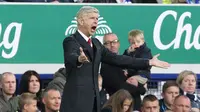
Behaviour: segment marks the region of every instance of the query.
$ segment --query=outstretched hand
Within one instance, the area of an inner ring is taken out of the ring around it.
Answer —
[[[80,46],[80,56],[78,57],[78,61],[81,63],[90,62],[84,52],[82,48]]]
[[[161,55],[159,54],[158,54],[154,56],[153,57],[150,61],[149,59],[149,65],[152,66],[158,67],[161,68],[169,68],[170,66],[171,65],[167,62],[159,60],[158,57]]]

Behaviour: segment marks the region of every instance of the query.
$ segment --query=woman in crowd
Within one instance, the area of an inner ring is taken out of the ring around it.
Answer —
[[[102,112],[132,112],[133,110],[133,100],[131,94],[126,90],[120,89],[122,90],[119,90],[110,97],[108,101],[107,101],[103,107],[104,108],[100,111]]]
[[[186,70],[185,70],[181,72],[178,76],[176,80],[176,81],[180,88],[180,94],[182,94],[188,96],[191,102],[192,110],[194,112],[200,112],[199,110],[200,108],[200,97],[195,93],[197,84],[197,76],[194,72]]]
[[[22,76],[20,82],[19,94],[22,95],[20,94],[28,92],[36,95],[38,99],[38,109],[42,110],[40,109],[42,108],[41,99],[41,81],[39,75],[36,71],[32,70],[29,70],[25,72]]]

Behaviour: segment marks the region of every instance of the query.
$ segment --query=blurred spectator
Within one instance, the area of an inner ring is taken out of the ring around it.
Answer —
[[[172,0],[172,3],[176,3],[180,4],[181,3],[186,4],[187,3],[186,0]]]
[[[185,70],[181,72],[178,76],[176,80],[176,81],[180,88],[180,94],[185,95],[190,99],[191,103],[192,110],[200,109],[200,97],[195,93],[197,84],[197,76],[194,72],[186,70]]]
[[[174,81],[166,81],[168,82],[164,83],[162,90],[162,95],[163,99],[160,99],[159,102],[160,108],[160,112],[164,112],[168,110],[171,110],[171,107],[173,104],[175,97],[179,95],[179,89],[178,84]]]
[[[104,108],[100,111],[103,112],[132,112],[133,108],[133,104],[134,102],[130,93],[126,90],[120,89],[122,90],[119,90],[110,97],[110,98],[103,107]]]
[[[200,0],[187,0],[185,1],[189,4],[200,4]]]
[[[103,89],[104,87],[110,96],[120,89],[124,89],[129,91],[133,98],[136,103],[134,103],[134,110],[140,110],[141,104],[141,99],[140,95],[142,95],[146,93],[145,85],[138,83],[138,81],[134,78],[132,77],[128,78],[127,79],[126,74],[123,70],[123,69],[116,66],[111,65],[103,63],[101,65],[101,70],[100,72],[103,78]],[[118,54],[118,52],[120,44],[117,36],[115,35],[117,34],[109,33],[107,34],[105,34],[104,37],[103,42],[104,40],[104,46],[109,50],[114,53]]]
[[[189,98],[183,95],[180,95],[176,97],[172,106],[172,112],[197,112],[195,111],[191,111],[191,103]]]
[[[66,73],[66,69],[64,68],[60,68],[54,75],[54,77],[52,81],[50,82],[49,83],[47,87],[48,88],[55,88],[59,90],[62,96],[63,91],[66,81],[67,74]]]
[[[157,3],[157,1],[155,0],[60,0],[60,2],[68,2],[83,3]]]
[[[44,91],[42,101],[45,106],[45,108],[44,112],[59,112],[60,108],[61,100],[61,95],[58,89],[54,88],[48,88]]]
[[[159,108],[159,102],[156,96],[149,94],[150,95],[146,95],[143,100],[142,105],[141,112],[159,112],[160,108],[159,110],[160,106]]]
[[[43,2],[47,3],[46,2],[58,3],[58,1],[56,0],[7,0],[10,2],[40,2],[38,3]]]
[[[39,75],[36,71],[32,70],[29,70],[25,72],[21,77],[19,88],[19,94],[21,95],[23,93],[28,92],[36,95],[38,99],[37,105],[40,111],[42,105],[40,104],[42,104],[41,101],[41,89],[42,89],[41,85],[41,81]]]
[[[16,110],[12,108],[14,107],[11,107],[10,103],[15,104],[17,104],[18,101],[13,99],[16,99],[14,98],[15,94],[14,96],[16,89],[16,78],[14,74],[10,72],[5,72],[1,75],[0,76],[0,111],[3,112],[9,112],[14,110]],[[16,105],[13,106],[16,107]]]
[[[36,112],[38,110],[37,107],[37,98],[35,94],[29,93],[24,93],[20,95],[19,98],[19,102],[20,112]]]

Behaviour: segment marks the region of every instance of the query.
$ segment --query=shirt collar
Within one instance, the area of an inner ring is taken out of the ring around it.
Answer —
[[[198,99],[197,93],[196,95],[195,93],[190,95],[194,95],[194,101],[197,101]],[[186,95],[190,93],[184,92],[184,95]]]
[[[83,33],[79,30],[78,31],[82,37],[86,40],[87,43],[90,37],[91,39],[91,35],[89,38]]]

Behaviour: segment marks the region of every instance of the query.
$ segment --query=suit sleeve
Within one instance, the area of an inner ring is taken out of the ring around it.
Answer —
[[[106,48],[104,46],[100,47],[102,48],[102,57],[101,61],[108,64],[118,66],[122,68],[126,68],[139,69],[145,69],[149,67],[149,59],[144,59],[134,58],[129,56],[121,55],[117,55],[111,52]]]
[[[126,49],[123,54],[123,55],[127,55],[128,56],[129,55],[128,50],[129,49]]]
[[[80,51],[79,46],[75,40],[71,37],[68,37],[64,39],[63,44],[64,54],[64,58],[65,66],[68,66],[69,65],[73,67],[76,67],[80,65],[80,63],[78,63],[78,56],[80,55]]]
[[[132,94],[142,94],[146,92],[145,88],[140,84],[139,85],[138,87],[137,87],[126,82],[126,79],[124,78],[125,76],[123,77],[124,74],[120,73],[122,74],[119,73],[119,71],[112,69],[108,66],[103,65],[101,69],[101,73],[103,78],[103,82],[107,87],[111,87],[115,89],[116,90],[124,89],[128,91]],[[120,75],[116,75],[119,74],[120,74]]]

